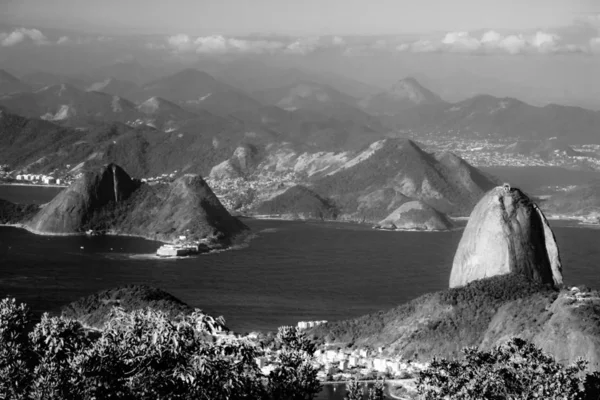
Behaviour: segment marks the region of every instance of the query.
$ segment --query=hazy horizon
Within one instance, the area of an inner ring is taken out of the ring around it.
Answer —
[[[591,0],[545,0],[520,1],[463,0],[452,2],[429,0],[417,2],[402,0],[338,0],[293,2],[279,0],[173,1],[141,0],[92,2],[87,0],[0,0],[0,66],[20,76],[36,71],[92,76],[97,68],[126,60],[137,60],[144,66],[166,74],[188,67],[200,68],[221,78],[223,68],[258,68],[254,62],[278,69],[297,68],[324,74],[336,73],[384,90],[405,76],[413,76],[451,102],[480,93],[514,97],[536,104],[558,103],[600,109],[600,7]]]

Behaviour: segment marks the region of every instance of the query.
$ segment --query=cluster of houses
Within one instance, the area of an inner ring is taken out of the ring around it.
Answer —
[[[16,176],[16,181],[23,181],[39,183],[48,184],[48,185],[53,184],[60,185],[66,182],[62,179],[53,177],[54,176],[35,174],[20,174]]]
[[[173,181],[178,171],[176,169],[174,172],[170,173],[164,173],[155,177],[143,178],[141,180],[142,182],[150,184],[168,183]]]
[[[383,375],[394,378],[403,378],[420,370],[427,368],[427,364],[403,360],[400,358],[384,357],[382,347],[375,351],[371,351],[363,348],[350,351],[338,350],[317,350],[314,355],[315,361],[319,368],[318,376],[322,380],[332,379],[335,380],[365,377],[376,375]]]
[[[321,320],[319,321],[301,321],[297,323],[297,327],[302,330],[311,328],[327,323],[327,321],[325,320]]]

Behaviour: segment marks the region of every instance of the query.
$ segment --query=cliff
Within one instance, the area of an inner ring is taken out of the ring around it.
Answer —
[[[41,209],[25,226],[33,232],[45,234],[74,234],[92,230],[120,234],[135,235],[149,239],[170,242],[184,235],[189,240],[211,239],[228,245],[234,237],[248,229],[245,225],[229,214],[207,184],[200,176],[188,174],[181,177],[169,184],[147,185],[133,180],[118,166],[111,164],[95,172],[88,172]]]
[[[450,277],[450,287],[462,286],[474,280],[510,273],[518,273],[531,280],[560,286],[562,282],[562,268],[557,245],[551,229],[541,210],[520,190],[506,185],[491,190],[481,199],[472,212],[456,252]]]
[[[452,222],[443,214],[424,203],[420,201],[411,201],[402,205],[383,220],[378,223],[375,227],[380,229],[401,230],[450,230],[453,226]]]

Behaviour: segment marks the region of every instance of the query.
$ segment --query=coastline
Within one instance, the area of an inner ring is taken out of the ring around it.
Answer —
[[[210,248],[206,253],[218,252],[237,249],[243,246],[247,246],[251,240],[256,236],[253,233],[249,232],[248,233],[239,235],[231,239],[231,243],[226,246],[220,244],[214,248]],[[22,223],[10,224],[6,224],[0,223],[0,227],[7,227],[19,229],[22,229],[36,235],[52,237],[66,237],[87,236],[87,233],[55,233],[43,232],[33,229]],[[142,239],[148,241],[157,243],[161,245],[168,244],[174,244],[174,242],[168,242],[140,235],[125,233],[121,233],[113,231],[108,231],[102,235],[114,237],[128,237]],[[185,258],[190,256],[184,257],[159,257],[159,259],[170,259]]]
[[[46,184],[35,184],[15,183],[10,183],[2,182],[4,183],[0,183],[0,186],[19,186],[40,187],[61,188],[67,188],[69,185]]]

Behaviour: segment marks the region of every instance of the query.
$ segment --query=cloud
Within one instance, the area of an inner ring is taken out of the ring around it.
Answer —
[[[586,46],[565,43],[558,34],[543,31],[539,31],[533,34],[514,34],[504,35],[491,29],[480,36],[476,36],[466,31],[448,32],[440,40],[422,39],[412,42],[400,44],[396,47],[396,51],[421,53],[426,52],[440,52],[474,54],[507,54],[511,55],[526,54],[548,54],[586,52]]]
[[[10,47],[28,41],[32,42],[37,45],[44,45],[49,43],[47,37],[40,31],[36,29],[18,28],[13,31],[9,33],[0,33],[0,45],[6,47]]]
[[[282,37],[264,37],[256,36],[240,38],[217,35],[194,37],[184,34],[178,34],[167,38],[166,42],[168,48],[177,53],[222,54],[231,53],[262,54],[273,54],[278,53],[294,55],[306,55],[322,49],[336,49],[343,51],[349,47],[346,39],[340,36],[313,36],[296,38]],[[146,48],[161,49],[161,45],[153,44],[146,44]]]
[[[186,34],[178,34],[167,38],[168,47],[174,51],[183,53],[188,52],[194,52],[202,54],[246,53],[268,53],[280,50],[284,47],[284,44],[278,41],[258,39],[254,40],[231,38],[227,38],[221,35],[216,35],[193,38]],[[154,45],[153,48],[160,48],[160,45]]]
[[[71,43],[72,41],[69,37],[65,36],[63,36],[59,38],[56,43],[59,45]]]
[[[600,54],[600,37],[598,37],[590,39],[589,44],[591,52],[596,54]]]

